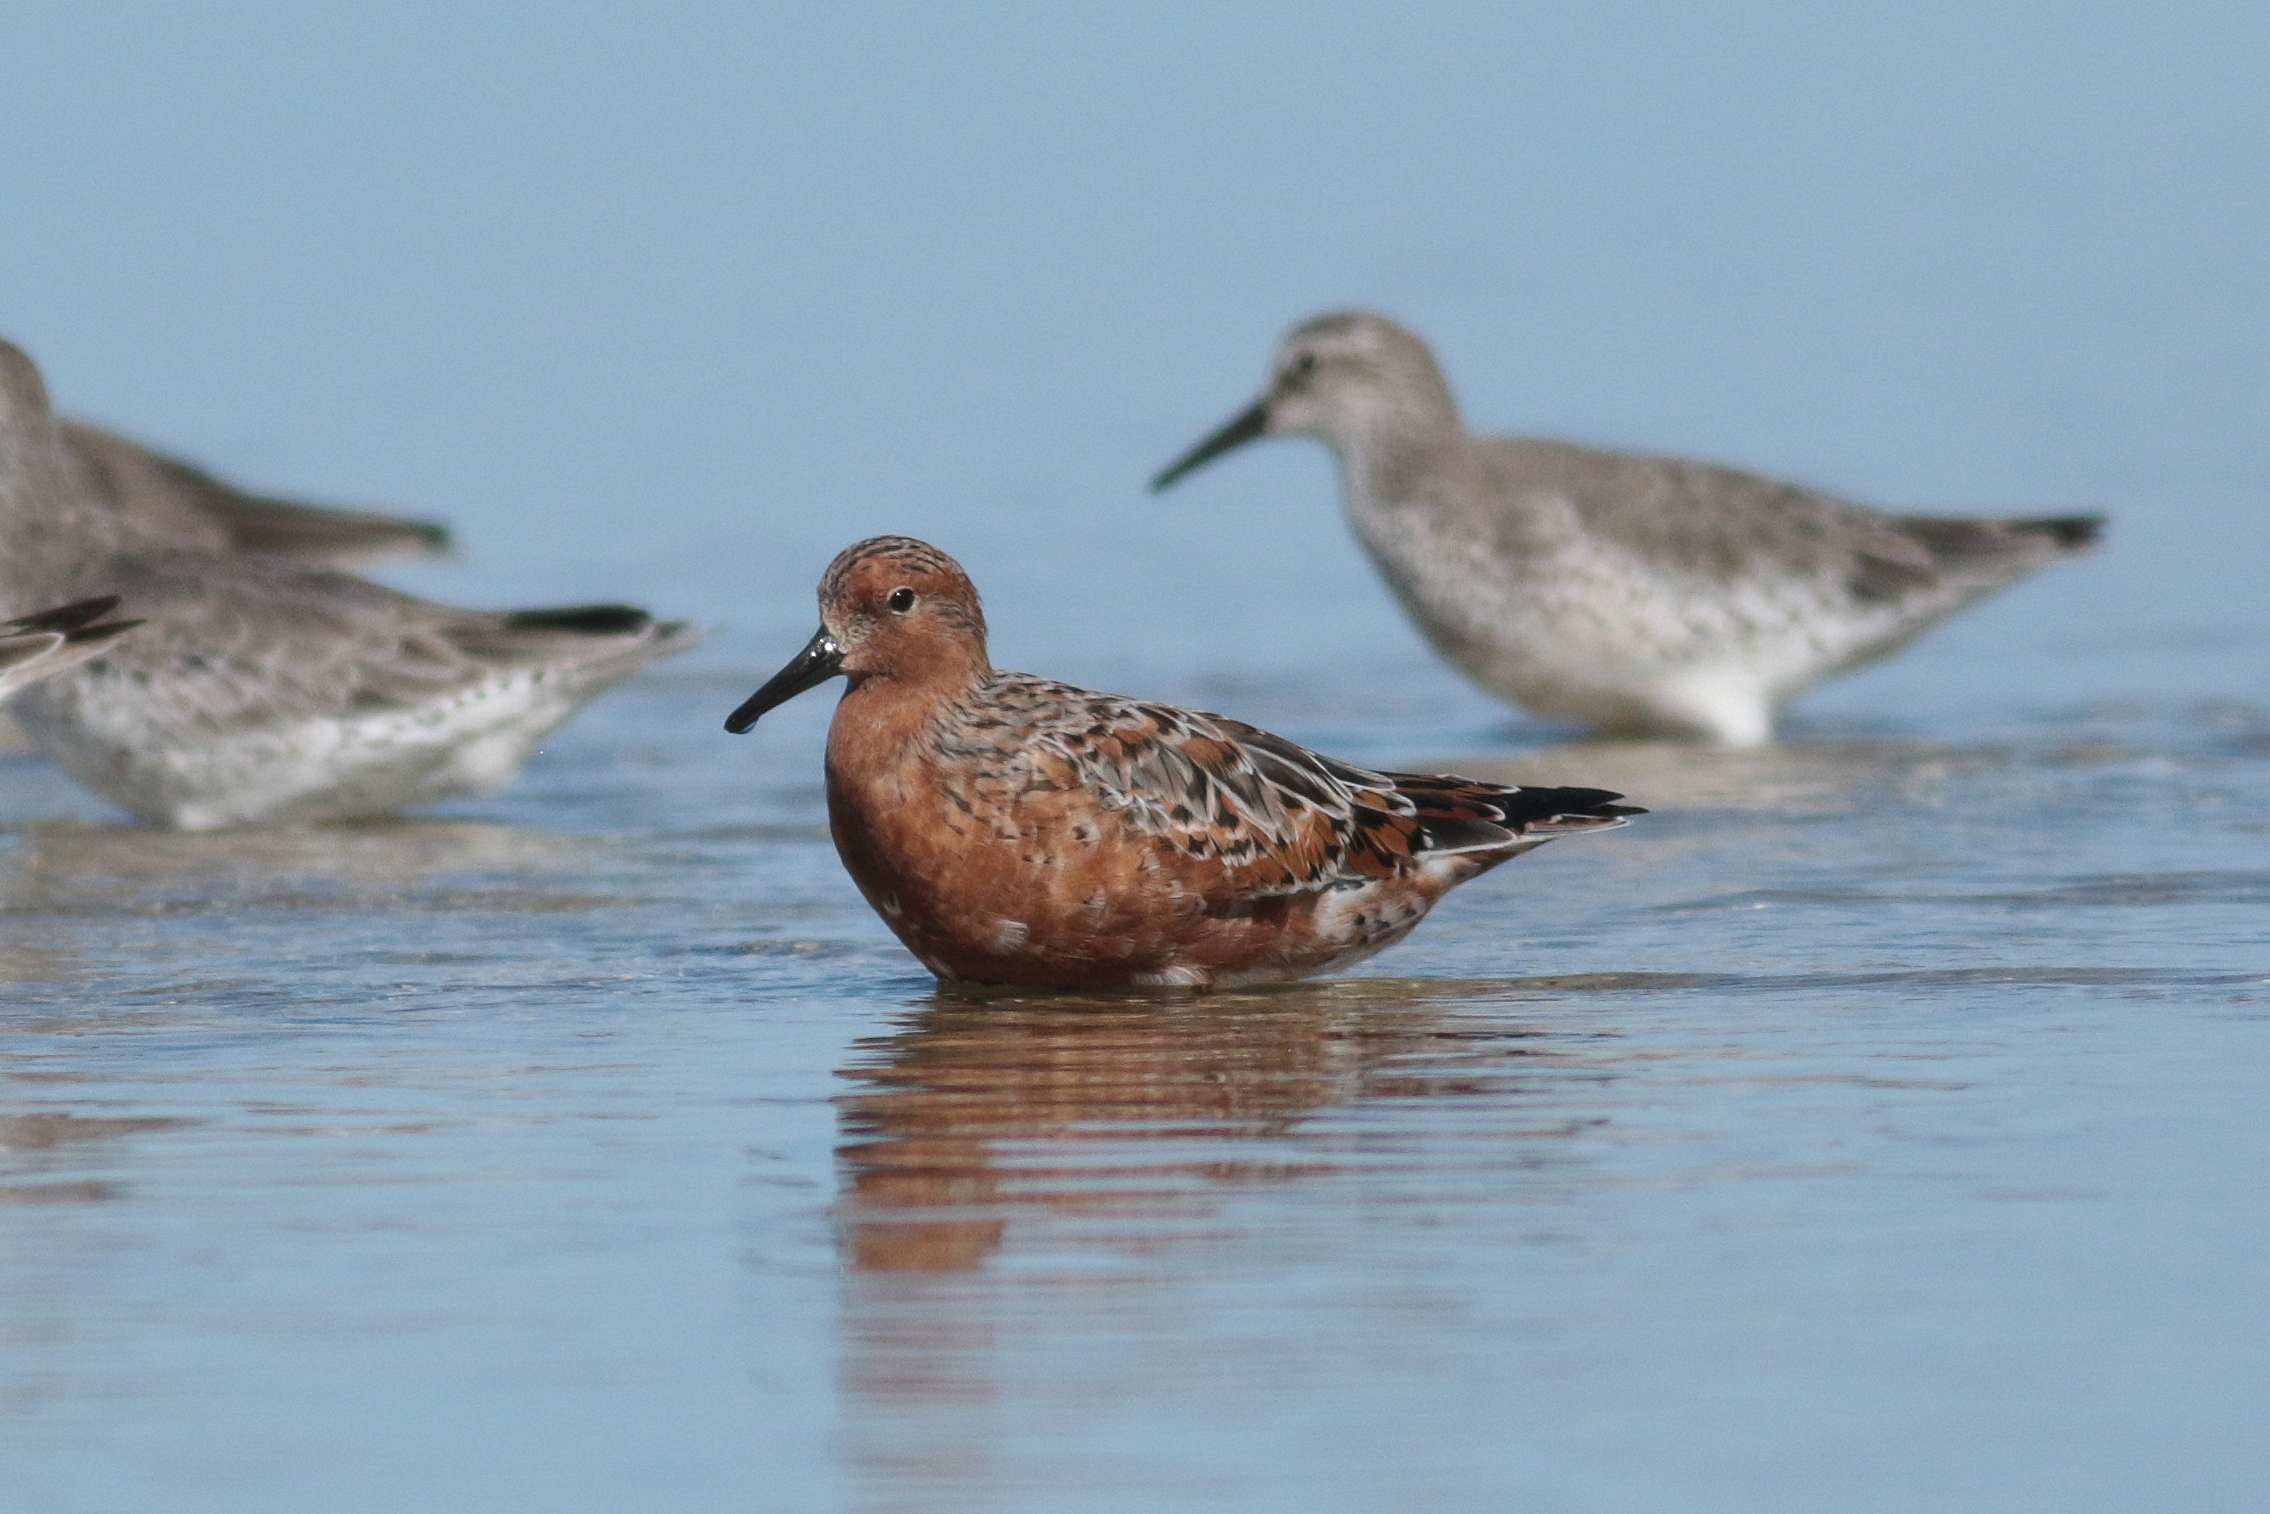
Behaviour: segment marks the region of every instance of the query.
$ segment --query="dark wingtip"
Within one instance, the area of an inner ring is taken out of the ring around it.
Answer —
[[[1625,797],[1621,792],[1582,787],[1553,787],[1549,788],[1525,788],[1523,792],[1535,795],[1540,799],[1559,804],[1569,813],[1634,814],[1648,812],[1642,808],[1617,804]]]
[[[1520,852],[1559,835],[1620,827],[1633,817],[1649,813],[1642,807],[1613,803],[1624,796],[1612,791],[1580,787],[1504,786],[1448,776],[1389,775],[1400,793],[1416,802],[1425,850],[1437,852]]]
[[[1644,807],[1619,803],[1625,796],[1619,792],[1582,788],[1554,790],[1574,801],[1572,812],[1605,816],[1627,816],[1648,814],[1649,810]]]
[[[1643,807],[1616,803],[1625,796],[1618,792],[1582,787],[1522,787],[1502,795],[1499,801],[1510,823],[1520,824],[1615,822],[1650,812]]]
[[[2059,546],[2069,550],[2076,550],[2095,544],[2100,538],[2107,519],[2101,515],[2090,515],[2025,519],[2011,522],[2015,529],[2032,534],[2049,537]]]
[[[109,595],[86,599],[1,623],[18,632],[46,631],[70,633],[79,631],[116,609],[122,603],[121,596]]]
[[[638,607],[619,604],[597,604],[561,608],[518,611],[507,615],[506,623],[510,628],[520,630],[552,630],[591,635],[620,635],[644,630],[653,622],[651,613]]]

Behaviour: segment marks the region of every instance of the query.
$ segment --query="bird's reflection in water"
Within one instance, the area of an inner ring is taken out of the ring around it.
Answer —
[[[1371,979],[1163,999],[1039,997],[928,1001],[897,1032],[859,1043],[840,1108],[843,1369],[851,1462],[884,1500],[984,1481],[988,1436],[968,1423],[968,1411],[998,1397],[997,1353],[1009,1335],[1079,1329],[1140,1305],[1146,1282],[1203,1272],[1224,1247],[1283,1245],[1265,1216],[1224,1213],[1239,1195],[1299,1198],[1303,1185],[1352,1178],[1367,1195],[1398,1201],[1444,1151],[1427,1111],[1461,1100],[1482,1116],[1449,1166],[1490,1168],[1489,1188],[1514,1200],[1505,1172],[1574,1161],[1572,1137],[1596,1125],[1598,1079],[1613,1078],[1624,1045],[1596,1016],[1546,1001],[1573,984],[1551,980],[1448,981]],[[1341,1192],[1326,1207],[1362,1201]]]
[[[1517,1005],[1568,985],[1565,980],[1368,980],[1161,998],[1044,996],[933,1000],[896,1033],[864,1041],[844,1075],[857,1086],[839,1100],[845,1185],[841,1215],[848,1267],[859,1273],[945,1273],[979,1268],[1004,1245],[1019,1214],[1066,1216],[1140,1215],[1227,1185],[1278,1182],[1336,1166],[1328,1152],[1297,1156],[1305,1123],[1360,1100],[1494,1095],[1517,1099],[1524,1074],[1608,1066],[1615,1036],[1597,1025],[1522,1021]],[[1239,1151],[1255,1140],[1271,1144],[1266,1155]]]
[[[588,889],[604,841],[473,821],[419,818],[332,825],[295,825],[185,834],[130,824],[38,823],[14,828],[0,857],[0,910],[13,926],[0,943],[0,983],[71,982],[114,966],[119,921],[189,916],[392,910],[429,911],[470,907],[511,912],[556,912],[617,902]],[[82,962],[82,943],[100,962]]]
[[[296,887],[391,893],[455,874],[557,874],[570,879],[605,842],[464,819],[373,819],[369,822],[323,826],[259,826],[241,831],[161,831],[143,826],[51,822],[18,828],[15,846],[0,863],[0,899],[8,910],[82,912],[94,905],[144,909],[166,900],[235,903],[248,895]]]
[[[168,831],[139,825],[54,822],[21,826],[5,874],[11,902],[20,906],[183,887],[210,894],[286,880],[363,883],[384,886],[413,884],[449,871],[569,871],[593,843],[584,838],[466,820],[408,818],[325,825],[286,825],[203,832]]]
[[[1525,983],[1377,979],[1172,998],[1043,996],[935,1000],[899,1032],[864,1042],[845,1076],[858,1086],[840,1100],[846,1183],[841,1221],[849,1268],[862,1273],[944,1273],[979,1268],[1003,1246],[1019,1213],[1097,1217],[1179,1207],[1210,1188],[1288,1180],[1331,1159],[1240,1153],[1239,1143],[1293,1135],[1306,1120],[1365,1097],[1413,1098],[1475,1092],[1475,1077],[1580,1055],[1589,1035],[1495,1021],[1446,1024],[1442,1012],[1453,1004],[1519,993]]]

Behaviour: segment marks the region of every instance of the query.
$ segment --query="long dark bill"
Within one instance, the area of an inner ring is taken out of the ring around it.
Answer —
[[[747,733],[763,714],[840,673],[845,654],[823,627],[793,659],[735,710],[726,720],[725,729],[735,735]]]
[[[1269,416],[1267,399],[1258,401],[1198,443],[1152,479],[1149,486],[1151,492],[1162,492],[1182,477],[1218,457],[1264,435],[1267,429]]]

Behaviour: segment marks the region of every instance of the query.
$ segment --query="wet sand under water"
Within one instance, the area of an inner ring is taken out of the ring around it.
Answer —
[[[1456,894],[1412,941],[1345,980],[1262,991],[1146,998],[941,997],[857,899],[828,848],[816,779],[817,706],[738,746],[710,734],[738,682],[650,680],[597,709],[507,793],[428,818],[353,827],[174,837],[114,824],[30,758],[0,758],[0,813],[20,816],[0,863],[0,1462],[25,1510],[214,1513],[1239,1510],[1839,1511],[2245,1509],[2270,1473],[2270,1199],[2269,710],[2229,705],[2056,714],[1955,740],[1810,738],[1761,754],[1620,746],[1456,753],[1456,733],[1400,732],[1348,757],[1625,789],[1657,812],[1622,834],[1554,845]]]

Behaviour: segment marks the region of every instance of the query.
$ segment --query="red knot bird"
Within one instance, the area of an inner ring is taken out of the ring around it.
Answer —
[[[0,699],[38,680],[62,671],[101,653],[113,638],[143,623],[138,620],[104,621],[119,606],[120,597],[112,595],[92,598],[0,622]]]
[[[91,791],[147,820],[182,829],[369,817],[493,787],[509,778],[535,743],[608,687],[699,639],[691,629],[621,604],[510,612],[467,611],[419,599],[317,564],[235,546],[193,545],[145,514],[90,495],[60,433],[37,369],[20,350],[0,342],[0,614],[68,594],[118,593],[147,624],[77,666],[26,688],[9,705],[30,742]]]
[[[1593,449],[1551,440],[1469,434],[1432,351],[1418,335],[1376,314],[1343,311],[1303,322],[1281,341],[1262,397],[1163,470],[1151,483],[1159,491],[1213,459],[1265,434],[1313,435],[1334,451],[1354,531],[1408,613],[1440,653],[1490,693],[1544,715],[1584,722],[1609,735],[1671,737],[1741,747],[1770,741],[1777,711],[1813,683],[1888,656],[1945,618],[2046,565],[2075,555],[2097,539],[2100,517],[1956,518],[1888,513],[1795,485],[1700,461]]]
[[[1282,982],[1347,967],[1402,939],[1448,890],[1562,834],[1611,828],[1642,812],[1604,789],[1500,786],[1460,778],[1365,771],[1225,717],[1106,695],[990,666],[978,592],[956,561],[921,540],[888,535],[856,544],[837,556],[820,583],[821,628],[804,650],[727,719],[726,729],[743,734],[768,710],[840,673],[849,680],[827,739],[826,774],[831,828],[841,859],[869,902],[919,960],[944,982],[1073,989]]]

